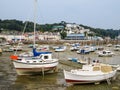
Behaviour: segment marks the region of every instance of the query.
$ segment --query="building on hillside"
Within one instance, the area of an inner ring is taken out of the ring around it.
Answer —
[[[83,29],[85,28],[80,26],[80,25],[73,23],[67,23],[65,28],[67,33],[68,34],[77,33],[78,34],[79,33],[84,34],[82,33],[87,32],[87,33],[91,30],[87,29]]]
[[[69,40],[85,40],[85,35],[83,34],[68,34],[66,38],[64,39]]]

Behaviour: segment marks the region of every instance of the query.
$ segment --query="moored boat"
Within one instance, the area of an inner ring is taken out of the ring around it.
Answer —
[[[56,69],[58,64],[58,59],[52,59],[52,52],[36,52],[35,48],[33,51],[34,56],[33,54],[32,58],[31,56],[25,56],[27,57],[23,56],[25,57],[21,56],[23,57],[19,56],[14,56],[16,55],[12,56],[11,57],[11,58],[13,62],[15,68],[18,75],[27,75],[38,74],[42,73],[42,71],[46,72],[48,71],[52,71]]]
[[[34,33],[33,44],[32,48],[33,48],[31,52],[27,54],[25,53],[24,52],[21,56],[16,54],[15,52],[15,54],[11,56],[11,59],[18,75],[30,75],[43,73],[44,75],[44,72],[53,71],[55,71],[58,65],[58,59],[53,59],[52,56],[52,52],[44,52],[46,51],[42,52],[37,52],[36,49],[36,42],[35,38],[36,40],[35,34],[36,28],[36,24],[34,20]],[[37,4],[37,0],[34,0],[35,3],[33,4],[35,5]],[[32,55],[31,53],[32,51]]]
[[[54,52],[61,52],[66,50],[66,46],[60,46],[54,50],[56,51]]]
[[[15,51],[22,51],[23,49],[23,47],[21,46],[12,46],[14,47],[10,47],[9,49]]]
[[[120,51],[120,45],[114,45],[114,51]]]
[[[76,84],[81,84],[90,83],[94,83],[104,81],[110,78],[113,78],[116,74],[116,70],[117,72],[116,68],[114,71],[110,65],[102,64],[95,64],[93,65],[83,65],[82,69],[77,69],[69,71],[64,70],[63,73],[64,71],[64,76],[65,80],[67,83]]]
[[[98,53],[98,56],[102,57],[103,56],[113,56],[115,54],[111,51],[107,50],[103,50],[96,53]]]

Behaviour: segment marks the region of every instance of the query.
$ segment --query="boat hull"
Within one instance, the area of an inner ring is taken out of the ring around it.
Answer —
[[[103,74],[99,75],[95,74],[97,75],[91,75],[93,74],[90,75],[86,73],[86,75],[80,74],[74,74],[70,72],[64,70],[64,74],[65,80],[67,83],[78,84],[92,83],[94,83],[104,81],[115,76],[116,72],[117,71],[114,71],[108,74]],[[90,71],[89,73],[91,73]]]
[[[48,63],[23,63],[15,61],[13,61],[13,63],[15,67],[16,71],[18,75],[27,75],[40,74],[44,72],[48,72],[52,71],[56,72],[55,71],[57,68],[58,62]]]

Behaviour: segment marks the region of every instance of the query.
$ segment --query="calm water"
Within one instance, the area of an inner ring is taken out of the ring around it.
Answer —
[[[120,72],[117,73],[116,80],[111,82],[113,84],[109,85],[108,85],[106,81],[104,82],[102,82],[98,85],[91,84],[79,85],[74,85],[66,84],[64,78],[62,70],[65,69],[71,69],[72,67],[60,64],[59,65],[58,67],[59,69],[58,73],[50,74],[45,74],[44,78],[42,75],[28,76],[19,76],[17,75],[12,63],[9,58],[12,53],[10,52],[3,52],[3,53],[0,57],[0,90],[57,90],[89,90],[120,90]],[[70,52],[68,48],[66,52],[61,52],[59,53],[53,52],[53,57],[62,60],[67,60],[67,58],[72,57],[82,58],[87,59],[89,56],[91,59],[91,61],[95,59],[100,60],[100,62],[112,64],[119,64],[120,66],[120,52],[116,51],[115,54],[115,56],[111,57],[98,57],[94,52],[88,55],[84,55],[76,54],[76,52]],[[111,47],[108,49],[112,50],[112,47]],[[105,47],[107,48],[109,47]]]

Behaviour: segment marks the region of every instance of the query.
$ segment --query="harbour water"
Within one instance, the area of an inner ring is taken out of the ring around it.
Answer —
[[[75,68],[77,67],[72,67],[72,65],[69,65],[69,66],[59,63],[58,70],[58,72],[54,73],[46,74],[43,76],[42,74],[38,75],[26,76],[18,76],[10,59],[10,55],[15,52],[3,52],[1,56],[0,57],[0,90],[89,90],[120,90],[120,72],[117,72],[116,79],[112,81],[110,85],[105,81],[100,83],[101,84],[94,85],[96,84],[90,84],[76,85],[66,84],[65,79],[64,81],[63,69],[69,70],[70,69]],[[120,52],[118,51],[114,51],[115,55],[111,57],[98,57],[98,55],[94,52],[91,53],[87,55],[82,55],[75,53],[77,52],[71,52],[68,47],[66,52],[54,52],[52,49],[53,53],[53,57],[56,58],[58,58],[60,60],[66,60],[70,57],[85,58],[83,59],[91,58],[91,63],[93,59],[94,60],[98,60],[103,63],[110,64],[119,64],[120,66]],[[104,47],[106,48],[113,51],[113,47]]]

